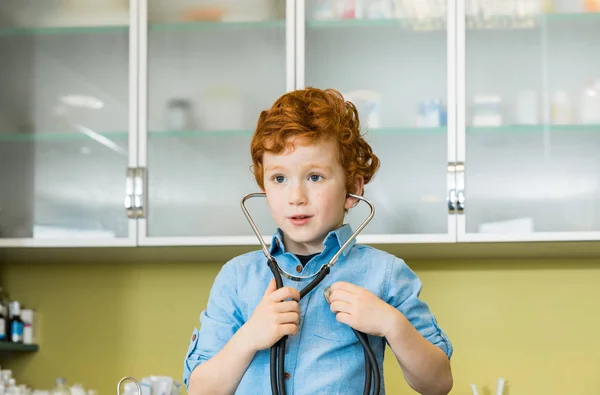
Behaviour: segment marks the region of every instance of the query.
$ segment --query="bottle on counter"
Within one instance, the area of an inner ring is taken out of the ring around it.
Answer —
[[[23,309],[21,312],[21,318],[23,322],[24,326],[23,333],[23,344],[32,344],[35,342],[33,325],[34,319],[34,310],[30,309]]]
[[[0,305],[2,306],[4,317],[4,325],[3,329],[5,341],[10,341],[10,316],[9,297],[3,287],[0,287]]]
[[[24,324],[20,317],[20,303],[17,301],[12,301],[10,310],[11,314],[10,325],[10,340],[15,343],[23,343],[23,336]]]
[[[0,304],[0,341],[5,341],[7,340],[6,331],[6,320],[4,312],[5,310],[4,305]]]
[[[71,395],[71,393],[70,389],[67,385],[66,382],[66,378],[60,377],[56,379],[56,386],[50,390],[50,395]]]

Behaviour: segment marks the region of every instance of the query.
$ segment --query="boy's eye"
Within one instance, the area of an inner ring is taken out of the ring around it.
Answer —
[[[275,175],[277,176],[273,176],[272,179],[275,183],[283,183],[285,181],[285,177],[281,175]]]
[[[309,176],[309,179],[314,182],[317,182],[321,180],[322,178],[322,176],[317,174],[313,174]]]

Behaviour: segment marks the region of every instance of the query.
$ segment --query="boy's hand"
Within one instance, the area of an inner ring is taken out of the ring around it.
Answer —
[[[247,341],[251,344],[255,351],[263,350],[270,347],[285,335],[293,335],[297,333],[300,313],[298,302],[300,299],[300,292],[294,288],[288,287],[276,288],[275,280],[272,278],[261,301],[255,309],[251,317],[244,326]],[[290,298],[295,299],[290,301],[283,301]]]
[[[398,322],[397,315],[402,313],[367,290],[363,288],[347,282],[337,282],[331,285],[331,293],[329,297],[330,307],[331,311],[335,313],[337,321],[344,323],[357,330],[367,334],[384,337],[393,329],[396,322]]]

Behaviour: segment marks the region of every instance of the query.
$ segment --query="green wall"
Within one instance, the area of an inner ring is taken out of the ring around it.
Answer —
[[[452,361],[455,383],[453,394],[470,394],[469,384],[474,382],[488,389],[481,394],[494,395],[496,378],[505,377],[509,382],[509,395],[587,395],[600,392],[600,277],[600,259],[575,259],[571,260],[520,260],[408,261],[424,282],[423,297],[431,306],[440,324],[447,332],[455,347],[455,353]],[[199,313],[206,303],[211,283],[222,264],[188,263],[72,263],[56,264],[5,262],[1,267],[2,283],[14,298],[37,310],[39,353],[25,356],[3,356],[0,360],[2,368],[12,368],[18,380],[36,388],[50,388],[56,376],[65,375],[71,383],[81,383],[87,388],[95,388],[103,395],[116,393],[116,384],[122,376],[168,375],[181,379],[182,362],[193,327],[197,325]],[[389,394],[411,394],[390,352],[386,361],[386,383]]]

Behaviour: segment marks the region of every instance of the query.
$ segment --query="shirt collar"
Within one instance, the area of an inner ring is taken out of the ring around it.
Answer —
[[[324,251],[332,249],[338,251],[351,236],[353,231],[349,224],[345,224],[337,229],[329,232],[323,241]],[[279,227],[274,234],[269,251],[272,256],[279,252],[284,253],[286,252],[283,240],[283,232]],[[347,248],[343,251],[342,255],[346,256],[352,248],[356,242],[356,238],[350,242]]]

